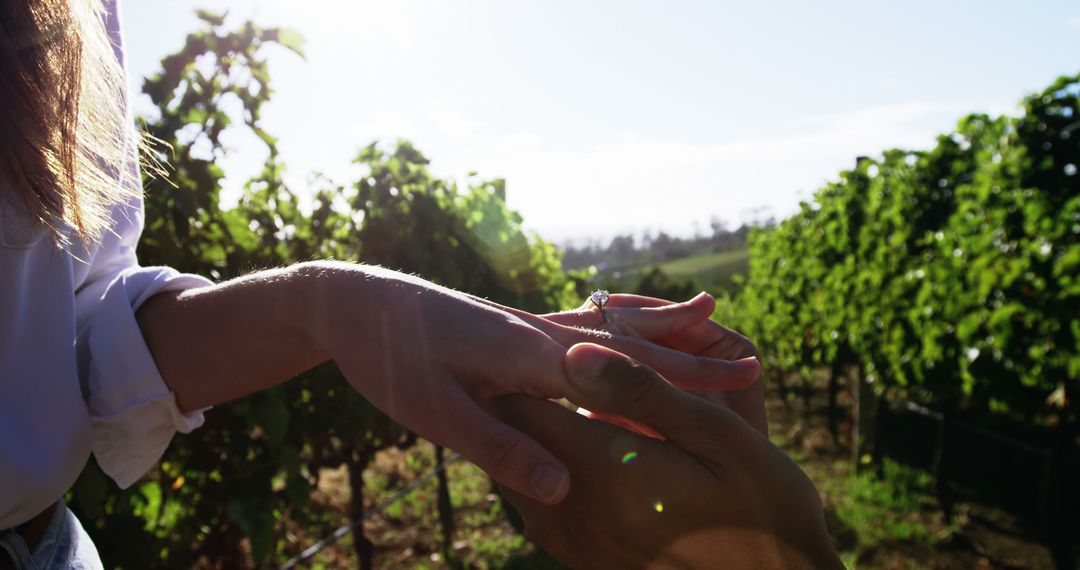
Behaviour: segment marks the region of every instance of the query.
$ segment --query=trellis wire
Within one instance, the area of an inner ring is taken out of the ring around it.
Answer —
[[[295,557],[284,563],[279,569],[284,570],[290,570],[357,528],[370,518],[380,513],[391,505],[397,502],[415,490],[425,482],[440,472],[444,470],[451,464],[460,458],[460,453],[453,453],[433,469],[400,490],[371,509],[364,512],[363,516],[339,528],[326,537],[310,546]]]

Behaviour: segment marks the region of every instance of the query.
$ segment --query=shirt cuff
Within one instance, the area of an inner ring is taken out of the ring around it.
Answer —
[[[158,461],[176,432],[188,433],[204,423],[203,409],[183,415],[177,407],[174,396],[162,379],[135,319],[135,313],[141,304],[157,293],[189,289],[211,285],[210,281],[194,275],[186,275],[165,267],[132,267],[120,273],[107,287],[81,342],[88,350],[86,395],[91,419],[92,449],[99,465],[122,489],[130,486]]]

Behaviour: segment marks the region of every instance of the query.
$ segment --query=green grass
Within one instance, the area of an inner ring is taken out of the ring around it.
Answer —
[[[663,272],[672,279],[681,281],[692,280],[697,287],[715,294],[724,291],[735,292],[736,286],[731,279],[736,275],[744,275],[748,272],[749,253],[747,247],[733,251],[703,253],[659,264],[651,264],[617,269],[598,277],[599,283],[612,283],[616,289],[627,290],[632,288],[644,273],[658,265]]]
[[[733,251],[701,254],[668,262],[660,265],[661,270],[672,278],[681,279],[692,279],[699,285],[707,289],[718,288],[724,288],[730,285],[732,276],[736,274],[745,274],[748,267],[749,254],[747,248]]]
[[[881,479],[871,473],[852,474],[846,484],[846,495],[838,495],[836,514],[858,533],[863,547],[890,542],[914,542],[931,543],[941,538],[935,534],[952,532],[954,528],[947,526],[936,529],[926,524],[926,513],[938,510],[931,494],[931,477],[926,473],[906,468],[887,460],[884,465],[884,475]]]

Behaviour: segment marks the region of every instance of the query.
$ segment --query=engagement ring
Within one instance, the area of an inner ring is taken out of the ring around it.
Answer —
[[[603,318],[603,324],[608,324],[609,320],[606,312],[605,307],[609,299],[609,292],[606,290],[597,290],[592,293],[589,299],[592,304],[596,306],[599,310]]]

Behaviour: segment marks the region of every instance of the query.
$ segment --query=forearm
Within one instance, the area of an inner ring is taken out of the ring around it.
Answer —
[[[263,271],[210,287],[158,294],[141,306],[136,316],[145,340],[166,383],[174,393],[179,407],[184,412],[224,402],[274,386],[328,359],[326,350],[312,332],[322,326],[327,306],[335,301],[327,298],[331,282],[342,278],[341,272],[331,269],[345,264],[328,264],[325,268],[312,263],[287,268]],[[349,304],[360,305],[369,301],[359,289]],[[353,271],[363,271],[359,266],[352,266]]]

